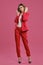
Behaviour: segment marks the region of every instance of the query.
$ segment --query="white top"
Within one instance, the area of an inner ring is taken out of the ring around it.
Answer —
[[[19,16],[19,21],[17,25],[17,27],[21,27],[22,24],[21,19],[22,15]]]

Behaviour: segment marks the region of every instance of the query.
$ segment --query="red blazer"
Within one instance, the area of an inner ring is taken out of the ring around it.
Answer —
[[[29,13],[27,11],[26,13],[24,12],[22,16],[22,20],[21,18],[22,24],[22,28],[21,26],[22,30],[23,31],[28,31],[29,29],[26,24],[27,20],[28,22]],[[15,20],[13,21],[16,23],[18,23],[19,16],[16,16]]]

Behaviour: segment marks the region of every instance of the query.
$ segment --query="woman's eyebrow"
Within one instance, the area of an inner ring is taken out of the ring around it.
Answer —
[[[23,8],[21,7],[23,6],[19,7],[19,8]]]

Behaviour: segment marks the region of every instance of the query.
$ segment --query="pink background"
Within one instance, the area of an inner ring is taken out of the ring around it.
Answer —
[[[30,14],[29,21],[27,22],[30,30],[28,33],[28,37],[29,45],[31,52],[32,57],[32,61],[31,65],[43,65],[43,0],[0,0],[0,65],[18,65],[17,60],[16,50],[15,45],[15,41],[14,32],[15,26],[14,19],[16,15],[16,10],[19,3],[23,3],[27,6],[28,6]],[[21,65],[28,65],[27,56],[26,58],[25,50],[21,39],[21,49],[22,63]]]

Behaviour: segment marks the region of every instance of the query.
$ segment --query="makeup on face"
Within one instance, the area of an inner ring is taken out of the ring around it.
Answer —
[[[19,9],[21,12],[24,12],[24,7],[22,6],[20,6]]]

